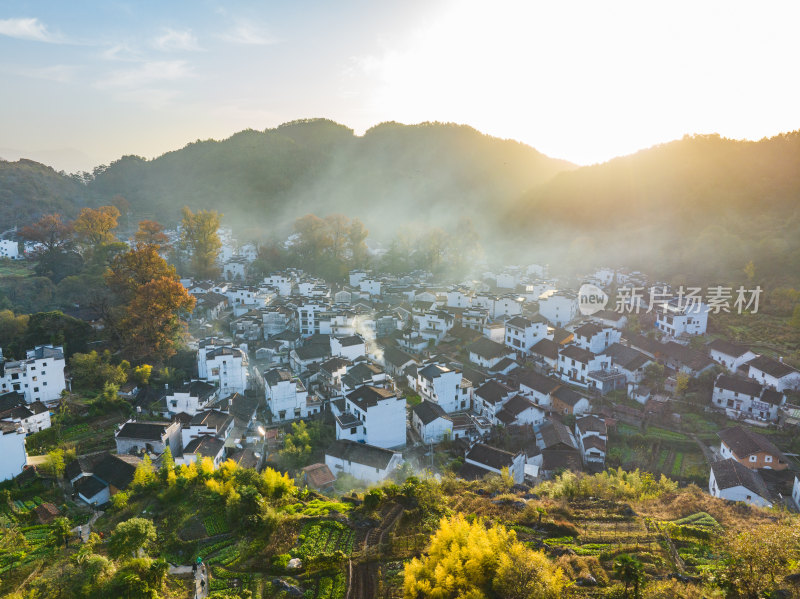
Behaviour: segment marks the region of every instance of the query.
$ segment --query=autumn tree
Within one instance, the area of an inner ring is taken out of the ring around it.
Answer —
[[[37,274],[59,279],[77,270],[77,265],[67,263],[67,257],[71,252],[73,245],[73,223],[63,221],[60,214],[55,213],[43,215],[38,221],[21,229],[20,234],[22,238],[35,244],[34,254],[37,259]],[[70,271],[65,274],[61,273],[66,265]]]
[[[150,220],[144,220],[139,222],[139,227],[132,240],[138,245],[150,245],[159,250],[169,244],[169,238],[164,232],[164,227],[156,221]]]
[[[157,248],[151,244],[144,244],[136,247],[125,253],[115,257],[112,261],[105,277],[106,283],[110,289],[123,302],[130,301],[141,287],[150,281],[164,277],[177,280],[177,274],[175,268],[167,263],[158,253]]]
[[[221,243],[218,233],[221,216],[218,212],[214,211],[201,210],[195,213],[185,206],[182,212],[183,217],[181,223],[182,233],[181,240],[183,245],[191,254],[192,273],[200,279],[210,279],[216,277],[219,270],[216,265],[216,260],[218,252],[221,247]]]
[[[479,598],[496,597],[509,597],[515,599],[555,599],[562,596],[568,584],[562,571],[554,566],[542,553],[529,549],[517,540],[514,532],[499,524],[488,528],[481,518],[471,522],[462,515],[458,514],[450,518],[443,518],[432,538],[426,554],[407,563],[404,572],[404,595],[407,599],[428,598],[441,599],[463,597]]]
[[[117,228],[120,211],[114,206],[103,206],[97,209],[83,208],[74,223],[74,229],[77,240],[87,249],[91,250],[114,241],[113,230]]]
[[[184,326],[183,316],[194,308],[195,300],[179,282],[174,268],[161,257],[153,245],[140,245],[114,259],[105,276],[106,282],[116,298],[117,304],[109,316],[109,327],[116,342],[126,355],[136,362],[147,360],[159,364],[174,354],[176,341]]]
[[[800,558],[800,529],[791,519],[780,522],[770,523],[750,528],[722,541],[721,548],[727,555],[716,575],[716,583],[728,592],[728,596],[752,599],[769,596],[779,588],[782,578]]]
[[[191,312],[195,305],[195,300],[178,281],[168,277],[161,277],[151,281],[140,287],[134,297],[125,308],[125,313],[119,324],[119,330],[124,333],[122,347],[124,352],[134,360],[151,359],[155,361],[163,361],[176,353],[176,341],[185,324],[182,318],[183,314]]]

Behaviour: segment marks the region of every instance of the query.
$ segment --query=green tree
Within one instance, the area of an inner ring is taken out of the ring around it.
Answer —
[[[629,589],[633,585],[633,597],[636,599],[640,598],[640,588],[644,580],[644,571],[642,563],[637,559],[627,554],[620,554],[615,560],[613,566],[614,573],[625,586],[625,598],[629,597]]]
[[[134,476],[132,483],[132,487],[136,490],[143,490],[152,486],[156,481],[156,476],[152,462],[148,454],[145,454],[140,462],[135,469]]]
[[[305,464],[312,451],[312,442],[310,433],[308,427],[303,420],[298,423],[292,423],[292,433],[286,435],[284,439],[284,447],[280,450],[279,454],[293,469]]]
[[[795,305],[792,314],[790,321],[790,326],[796,329],[800,329],[800,303]]]
[[[63,545],[68,546],[69,539],[72,535],[71,528],[71,524],[68,518],[64,517],[58,517],[53,522],[52,527],[52,531],[55,542],[58,545],[65,544]]]
[[[161,480],[166,482],[169,478],[170,474],[174,473],[175,463],[170,447],[167,446],[161,457],[161,462],[159,468],[159,476]]]
[[[182,212],[181,230],[182,234],[181,240],[184,247],[190,251],[191,255],[192,274],[201,279],[214,279],[218,274],[219,270],[216,265],[217,254],[221,247],[221,243],[218,233],[221,216],[218,212],[203,210],[194,213],[185,205]]]
[[[156,529],[152,521],[139,517],[135,517],[117,524],[111,536],[110,545],[110,550],[115,557],[134,556],[141,550],[147,551],[150,546],[156,539]]]
[[[41,469],[48,474],[55,477],[61,477],[65,469],[65,461],[63,449],[58,448],[49,452],[41,466]]]

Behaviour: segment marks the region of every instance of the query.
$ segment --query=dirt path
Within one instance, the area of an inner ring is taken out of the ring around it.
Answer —
[[[403,506],[399,504],[391,504],[385,512],[379,525],[370,529],[366,535],[361,549],[362,559],[356,558],[355,563],[352,558],[349,563],[349,581],[346,599],[372,599],[376,596],[378,576],[378,565],[372,558],[376,556],[380,547],[385,541],[387,535],[400,518],[404,510]]]

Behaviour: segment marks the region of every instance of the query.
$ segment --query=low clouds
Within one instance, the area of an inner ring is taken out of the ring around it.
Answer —
[[[269,45],[277,43],[277,39],[267,32],[265,28],[257,26],[251,23],[241,22],[217,36],[220,39],[232,43],[244,45]]]
[[[190,30],[178,30],[169,28],[164,31],[164,33],[153,40],[153,47],[162,51],[197,51],[201,49],[195,36]]]
[[[37,18],[10,18],[8,19],[0,19],[0,35],[2,35],[23,40],[44,42],[51,43],[58,43],[63,41],[60,36],[50,32],[46,26]]]

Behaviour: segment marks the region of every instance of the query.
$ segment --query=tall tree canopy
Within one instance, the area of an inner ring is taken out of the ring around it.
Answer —
[[[184,327],[183,315],[194,308],[195,300],[180,283],[174,268],[158,255],[154,245],[142,245],[114,258],[105,276],[106,283],[115,295],[118,303],[109,316],[110,328],[117,344],[128,358],[136,362],[145,360],[158,364],[175,354],[177,340]]]
[[[83,208],[74,223],[74,229],[77,239],[86,249],[94,249],[104,244],[113,242],[115,238],[112,231],[117,228],[120,211],[114,206],[103,206],[97,209]]]
[[[185,205],[182,212],[183,217],[181,222],[182,232],[182,243],[191,253],[192,274],[201,279],[208,279],[213,278],[218,274],[219,270],[216,265],[217,254],[222,245],[218,233],[221,215],[215,211],[201,210],[194,213]]]

